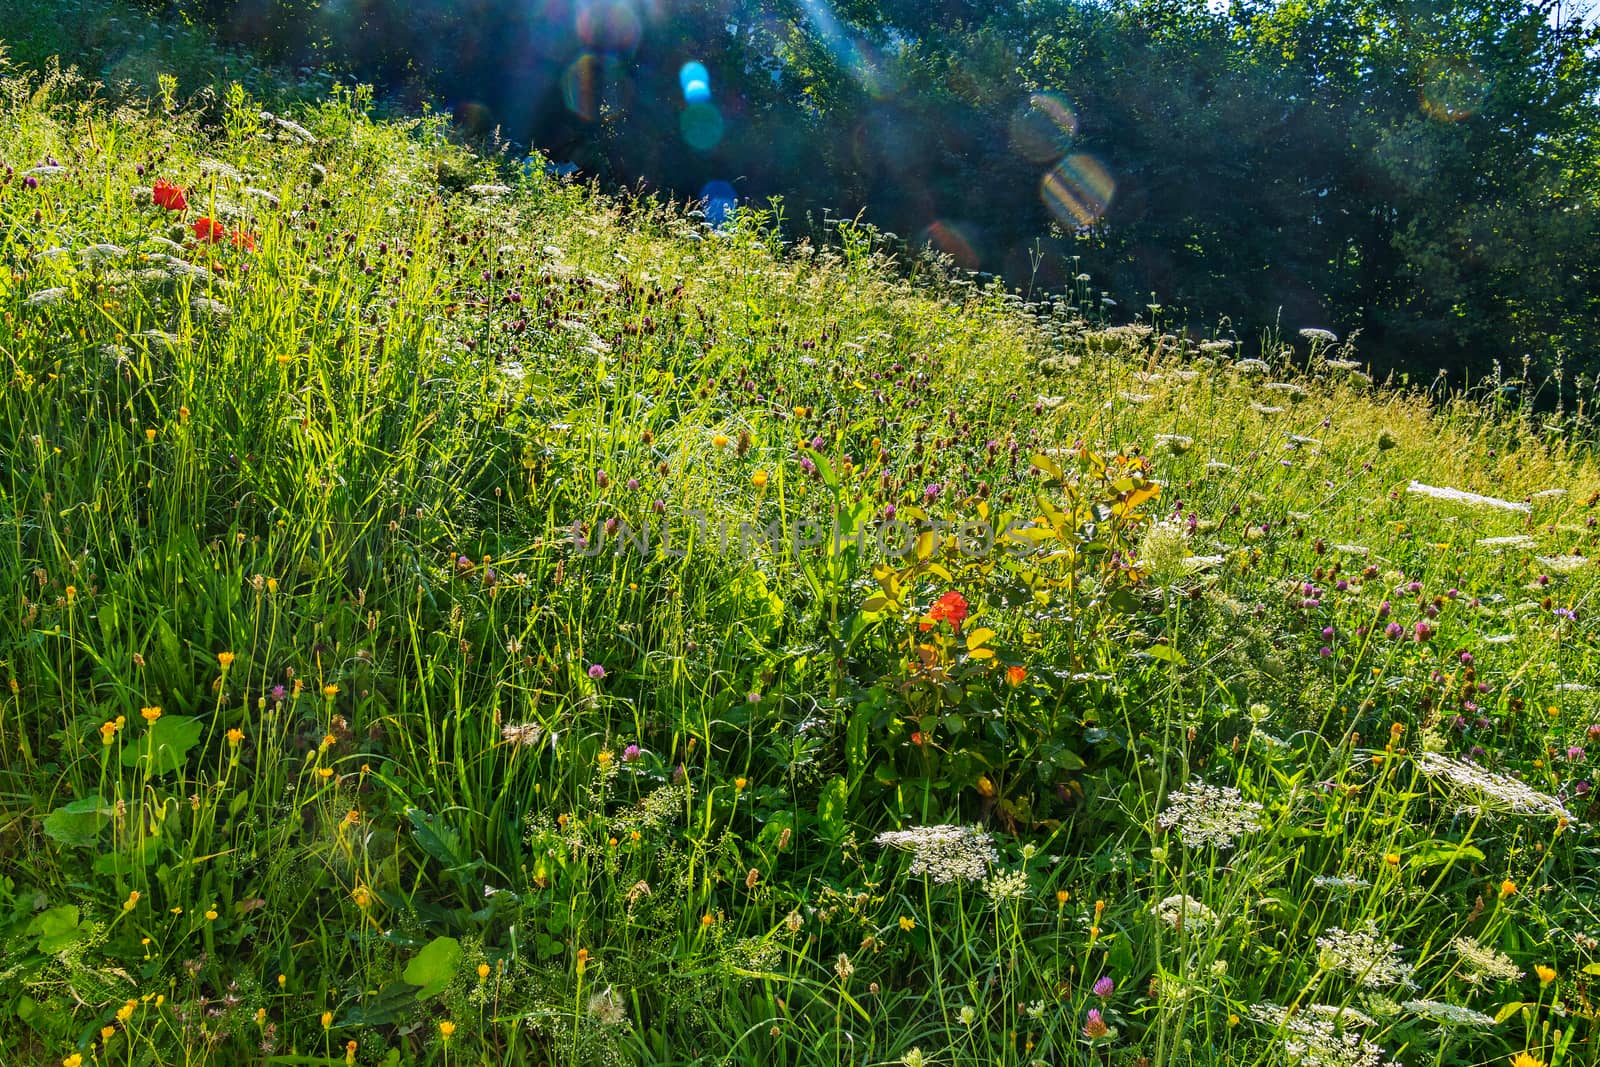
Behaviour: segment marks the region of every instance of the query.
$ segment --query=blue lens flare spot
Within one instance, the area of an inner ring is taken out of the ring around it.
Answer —
[[[713,180],[705,185],[700,192],[700,199],[705,205],[706,222],[715,227],[725,226],[730,220],[736,207],[736,196],[734,188],[727,181]]]
[[[711,98],[709,72],[703,64],[697,61],[690,61],[681,67],[679,73],[680,87],[686,102],[690,104],[708,103]]]
[[[717,108],[709,102],[690,103],[680,115],[680,133],[686,143],[697,151],[706,152],[716,147],[722,139],[724,128],[723,118]]]

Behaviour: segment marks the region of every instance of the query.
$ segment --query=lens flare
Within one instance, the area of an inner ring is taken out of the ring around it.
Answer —
[[[577,33],[585,45],[594,50],[611,53],[632,53],[639,45],[643,32],[642,23],[632,4],[621,0],[593,0],[580,6],[575,22]]]
[[[1071,142],[1078,130],[1078,119],[1072,108],[1062,96],[1052,93],[1036,93],[1012,115],[1009,130],[1012,148],[1022,157],[1034,163],[1053,163],[1070,152]]]
[[[691,61],[683,65],[679,72],[680,87],[686,103],[693,104],[710,102],[711,96],[709,74],[706,67],[701,62]]]
[[[698,151],[706,152],[716,147],[722,139],[724,128],[723,116],[714,105],[708,102],[690,103],[680,115],[679,123],[681,136],[688,145]]]
[[[1110,204],[1115,190],[1115,182],[1104,166],[1091,155],[1079,153],[1067,157],[1046,173],[1041,183],[1041,198],[1047,208],[1060,223],[1076,228],[1088,227],[1102,217]]]
[[[936,219],[922,230],[920,237],[924,243],[951,257],[957,266],[966,270],[975,270],[980,264],[980,256],[970,235],[970,228],[950,220]]]
[[[706,222],[715,227],[722,227],[729,221],[736,207],[736,194],[732,184],[721,180],[713,180],[705,185],[700,192],[699,198],[705,205]]]
[[[561,79],[562,98],[568,110],[585,122],[597,121],[599,114],[600,59],[592,53],[582,53],[565,70]]]
[[[1430,117],[1443,122],[1460,122],[1475,115],[1481,107],[1489,91],[1489,81],[1481,70],[1463,57],[1430,60],[1424,67],[1419,92],[1420,109]]]

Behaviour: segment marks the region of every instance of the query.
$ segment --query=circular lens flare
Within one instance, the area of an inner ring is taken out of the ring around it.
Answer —
[[[612,53],[631,53],[639,46],[643,31],[642,23],[632,4],[621,0],[593,0],[580,6],[575,21],[576,32],[585,45],[595,50]]]
[[[724,128],[723,116],[714,105],[708,102],[690,103],[680,115],[680,133],[686,143],[697,151],[706,152],[716,147],[722,139]]]
[[[732,184],[721,180],[712,180],[702,188],[699,199],[705,203],[705,211],[706,221],[714,227],[721,227],[727,224],[731,218],[736,207],[736,194]]]
[[[582,53],[564,71],[560,82],[563,101],[568,110],[585,122],[597,121],[599,114],[600,59],[592,53]]]
[[[680,87],[686,103],[692,104],[709,102],[711,98],[709,72],[701,62],[691,61],[681,66],[679,74]]]
[[[1012,115],[1009,130],[1013,150],[1023,157],[1034,163],[1054,163],[1070,151],[1071,142],[1078,130],[1078,120],[1074,111],[1064,98],[1055,93],[1036,93]]]
[[[1419,92],[1420,109],[1428,116],[1440,121],[1453,123],[1462,121],[1475,115],[1482,106],[1489,89],[1488,78],[1468,60],[1458,57],[1430,60],[1424,67]]]
[[[1115,192],[1115,182],[1104,166],[1092,156],[1081,152],[1067,157],[1046,173],[1041,182],[1041,198],[1047,208],[1058,221],[1073,228],[1085,228],[1099,220],[1109,207]]]
[[[965,270],[976,270],[980,264],[980,256],[966,227],[950,220],[936,219],[921,231],[922,241],[950,257],[957,266]]]

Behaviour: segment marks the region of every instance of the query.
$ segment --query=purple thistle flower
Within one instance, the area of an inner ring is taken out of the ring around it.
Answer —
[[[1391,639],[1398,639],[1404,634],[1404,628],[1397,622],[1390,622],[1385,629],[1385,635]]]
[[[640,758],[642,751],[639,745],[635,744],[629,744],[624,750],[622,754],[622,762],[632,762]]]
[[[281,684],[273,687],[270,691],[269,696],[276,702],[281,702],[287,697],[287,689]]]
[[[606,675],[606,670],[601,664],[592,664],[588,669],[587,673],[592,680],[599,681],[603,679]]]
[[[1094,995],[1102,999],[1109,998],[1114,990],[1114,982],[1110,976],[1102,976],[1096,982],[1093,987],[1093,991]]]

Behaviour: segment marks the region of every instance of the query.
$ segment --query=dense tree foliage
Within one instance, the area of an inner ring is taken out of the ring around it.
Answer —
[[[1109,2],[777,0],[197,0],[199,16],[285,61],[339,63],[393,95],[441,102],[466,129],[538,148],[614,185],[638,184],[690,198],[782,199],[793,225],[864,211],[868,221],[1023,287],[1055,287],[1082,270],[1134,308],[1154,300],[1168,322],[1212,321],[1225,313],[1242,337],[1312,325],[1363,333],[1363,350],[1381,364],[1431,374],[1441,366],[1483,373],[1493,361],[1600,368],[1600,266],[1600,33],[1550,0],[1212,0],[1113,0]]]

